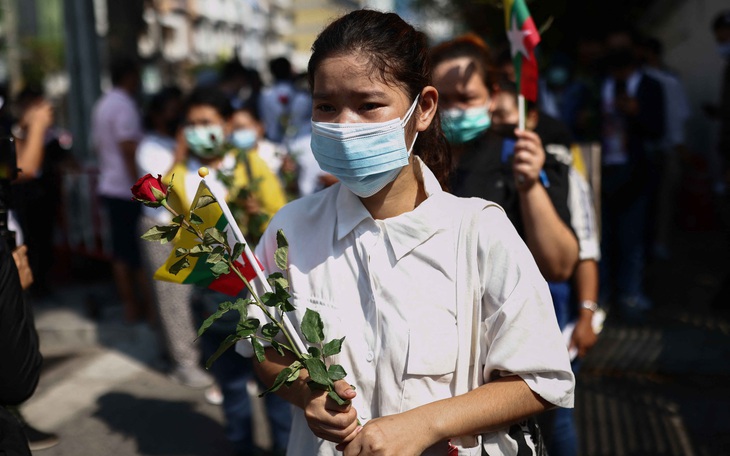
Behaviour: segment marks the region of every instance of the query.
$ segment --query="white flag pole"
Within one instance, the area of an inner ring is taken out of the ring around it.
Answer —
[[[518,116],[519,114],[518,123],[518,127],[521,131],[525,129],[525,117],[526,119],[525,110],[525,100],[524,95],[520,94],[518,96]]]
[[[226,199],[211,187],[207,185],[205,178],[200,180],[206,187],[219,204],[223,213],[226,218],[234,236],[238,242],[244,245],[243,255],[245,256],[245,260],[252,266],[265,292],[273,292],[273,291],[248,244],[245,239],[228,206],[226,203]],[[287,312],[282,312],[282,322],[291,336],[293,341],[297,345],[297,349],[302,353],[306,353],[307,349],[293,325],[288,317]]]

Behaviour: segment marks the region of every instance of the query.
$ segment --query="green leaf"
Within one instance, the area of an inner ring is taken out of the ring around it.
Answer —
[[[266,361],[265,354],[265,350],[263,346],[260,341],[256,338],[252,336],[251,341],[255,355],[259,363]]]
[[[282,229],[278,229],[276,237],[277,243],[277,248],[286,247],[288,247],[288,242],[286,238]]]
[[[163,237],[164,238],[160,240],[161,244],[164,244],[168,242],[172,242],[176,236],[179,229],[179,225],[171,225]]]
[[[250,301],[242,298],[238,298],[233,305],[232,308],[238,311],[240,317],[240,321],[246,320],[248,316],[248,306],[250,303]]]
[[[189,250],[181,247],[176,249],[175,252],[176,257],[179,257],[184,256],[189,254]]]
[[[310,358],[305,361],[305,367],[307,368],[310,377],[313,382],[326,387],[326,386],[330,384],[331,382],[328,375],[326,366],[322,360],[318,358]]]
[[[347,374],[343,367],[337,364],[334,364],[329,367],[328,371],[328,376],[330,380],[335,381],[340,380],[345,378]]]
[[[271,307],[276,306],[279,302],[276,294],[272,292],[267,292],[260,296],[261,301],[265,304],[264,305]]]
[[[275,392],[283,386],[287,381],[291,375],[294,370],[289,367],[287,367],[280,371],[271,387],[265,391],[260,395],[262,396],[268,393]]]
[[[237,242],[234,247],[232,254],[232,260],[236,260],[237,258],[241,256],[244,251],[245,247],[245,244]]]
[[[149,241],[158,241],[162,239],[170,228],[166,226],[154,226],[147,231],[140,237],[143,239]]]
[[[302,366],[300,362],[296,361],[290,365],[290,369],[292,369],[291,373],[287,379],[287,384],[289,384],[295,381],[299,378],[299,374],[301,370]]]
[[[262,327],[262,335],[266,337],[271,339],[275,338],[278,334],[280,330],[278,326],[276,324],[272,323],[268,323]]]
[[[270,340],[272,348],[274,348],[280,356],[285,356],[285,350],[283,346],[277,341],[275,340]]]
[[[197,201],[194,210],[205,207],[216,202],[215,198],[209,195],[202,195]]]
[[[230,271],[229,265],[224,261],[219,261],[212,266],[210,270],[216,277],[222,275],[228,274]]]
[[[187,257],[188,256],[185,256],[171,266],[170,266],[168,270],[171,274],[176,275],[183,269],[189,268],[190,267],[190,263]]]
[[[220,318],[227,312],[232,309],[233,304],[227,301],[226,302],[220,303],[217,310],[203,322],[201,326],[198,330],[198,337],[200,337],[214,322]]]
[[[216,228],[211,226],[210,228],[206,229],[204,233],[204,244],[209,245],[218,244],[227,245],[227,240],[225,234]]]
[[[240,338],[235,335],[229,335],[219,346],[215,353],[207,360],[206,365],[206,369],[209,369],[212,365],[223,353],[237,342]]]
[[[345,405],[349,403],[349,400],[346,400],[340,397],[334,390],[335,389],[329,389],[328,392],[328,396],[334,400],[338,405]]]
[[[180,225],[184,219],[184,214],[179,214],[172,219],[172,222],[178,225]]]
[[[282,273],[278,272],[273,272],[275,273],[270,274],[267,279],[272,288],[277,286],[275,285],[278,284],[280,288],[284,289],[284,290],[288,289],[289,284],[287,280]]]
[[[301,328],[305,337],[309,342],[314,344],[322,342],[324,340],[323,323],[320,316],[317,312],[307,308],[302,319]]]
[[[190,223],[193,225],[198,226],[203,224],[204,222],[202,218],[193,212],[191,212],[190,215]]]
[[[345,337],[339,339],[335,339],[325,344],[323,348],[323,356],[328,357],[334,355],[339,354]]]
[[[309,355],[310,353],[312,357],[319,358],[321,357],[321,351],[318,347],[314,346],[309,346],[308,349]]]
[[[189,254],[194,257],[201,257],[201,256],[209,254],[213,250],[210,246],[206,246],[201,244],[197,244],[191,248]]]
[[[258,329],[260,322],[258,319],[252,318],[246,319],[248,320],[239,321],[236,331],[236,335],[240,338],[245,338],[255,334]]]
[[[276,249],[274,257],[277,267],[282,270],[287,270],[288,262],[288,245],[285,244],[280,246]],[[279,234],[283,232],[280,229],[277,235],[277,243],[279,243]],[[283,242],[286,242],[285,238]]]

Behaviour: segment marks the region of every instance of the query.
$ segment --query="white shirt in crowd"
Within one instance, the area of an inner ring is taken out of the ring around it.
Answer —
[[[664,97],[665,115],[665,133],[660,146],[666,151],[670,153],[672,148],[685,143],[685,125],[691,114],[691,109],[685,92],[681,82],[678,77],[669,72],[650,67],[645,67],[644,72],[659,81],[662,87]]]
[[[119,144],[125,141],[139,141],[142,136],[141,118],[134,101],[125,91],[115,87],[98,101],[93,111],[91,130],[93,146],[98,154],[100,176],[99,174],[98,193],[103,196],[129,200],[130,189],[136,180],[136,176],[130,176],[126,166]]]
[[[357,396],[353,402],[362,423],[376,417],[394,414],[454,395],[458,345],[456,321],[456,274],[466,266],[457,262],[457,242],[460,220],[456,216],[461,199],[442,191],[434,175],[418,158],[428,198],[412,211],[386,220],[374,220],[357,196],[339,184],[287,205],[274,216],[256,252],[266,271],[274,272],[275,233],[282,228],[289,241],[289,275],[294,307],[292,319],[297,327],[307,308],[318,311],[324,320],[326,340],[345,337],[342,352],[331,361],[341,364],[349,375],[345,379],[356,386]],[[558,406],[573,407],[574,378],[570,368],[567,351],[558,328],[548,288],[529,251],[500,207],[493,205],[480,212],[478,248],[479,282],[482,292],[483,381],[506,375],[519,375],[539,396]],[[334,444],[314,437],[301,410],[295,408],[288,456],[339,455]],[[504,430],[485,436],[485,448],[489,454],[516,454],[516,444]],[[238,351],[250,354],[249,343],[239,343]]]
[[[135,161],[139,176],[150,174],[155,177],[158,175],[165,177],[172,168],[174,161],[174,152],[176,144],[175,138],[161,135],[153,132],[149,132],[143,137],[138,146],[135,156]],[[156,223],[166,224],[171,221],[171,216],[167,210],[143,206],[143,214],[148,217],[154,219]],[[170,182],[163,182],[166,185]]]
[[[259,111],[264,124],[267,138],[276,143],[283,143],[286,139],[290,139],[310,131],[311,112],[312,106],[311,96],[306,92],[297,90],[291,82],[278,82],[264,90],[259,99]]]
[[[599,232],[597,223],[592,190],[589,184],[583,176],[572,166],[569,169],[569,176],[568,204],[571,216],[571,225],[579,242],[579,258],[581,261],[588,260],[600,261],[600,249]]]

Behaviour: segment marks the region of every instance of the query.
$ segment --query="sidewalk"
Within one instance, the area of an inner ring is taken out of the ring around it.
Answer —
[[[57,290],[54,297],[35,303],[36,321],[45,361],[40,383],[35,394],[23,407],[24,416],[34,427],[59,434],[61,442],[55,447],[33,453],[45,456],[86,456],[112,454],[118,456],[157,455],[184,456],[231,455],[232,451],[223,432],[223,415],[220,407],[208,404],[204,399],[202,390],[194,390],[175,383],[164,375],[157,334],[145,324],[127,325],[122,322],[122,309],[110,282],[90,285],[66,287]],[[96,321],[86,316],[90,299],[101,304],[100,317]],[[264,447],[268,443],[264,437],[257,442]],[[262,428],[258,434],[267,435]]]

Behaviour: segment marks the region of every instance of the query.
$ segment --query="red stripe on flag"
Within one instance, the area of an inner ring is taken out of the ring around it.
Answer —
[[[245,285],[238,275],[232,271],[227,274],[222,275],[209,284],[208,288],[212,290],[226,294],[230,296],[236,296],[241,293],[245,287]],[[257,277],[257,274],[254,268],[247,262],[244,264],[239,261],[235,261],[234,265],[247,281],[251,281]],[[263,271],[263,267],[258,259],[256,259],[259,266]]]
[[[521,77],[520,86],[520,92],[526,99],[533,102],[537,102],[538,84],[538,67],[534,52],[530,51],[530,56],[529,61],[527,58],[523,57],[522,61],[520,79]]]

